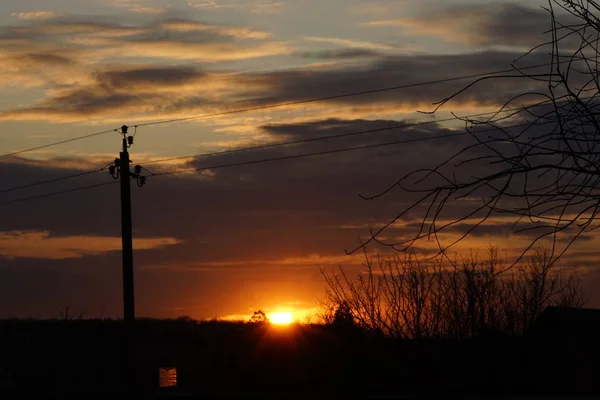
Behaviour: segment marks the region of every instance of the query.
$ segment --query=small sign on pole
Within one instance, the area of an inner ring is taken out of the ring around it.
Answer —
[[[159,388],[168,388],[177,387],[177,368],[159,368]]]

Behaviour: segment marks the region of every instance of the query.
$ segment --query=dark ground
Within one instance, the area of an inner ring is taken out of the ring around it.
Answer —
[[[536,332],[524,338],[497,337],[466,340],[446,340],[416,341],[384,339],[359,330],[310,325],[277,328],[268,325],[219,322],[197,322],[186,320],[140,320],[136,322],[135,343],[136,393],[149,398],[156,396],[270,398],[377,398],[401,393],[409,398],[461,396],[459,398],[539,396],[578,396],[599,394],[599,337],[592,332],[572,337],[547,330]],[[125,358],[122,323],[118,321],[83,320],[79,321],[40,321],[0,320],[0,389],[0,395],[51,394],[84,398],[113,398],[117,392],[124,395]],[[158,389],[158,367],[177,367],[178,389]]]

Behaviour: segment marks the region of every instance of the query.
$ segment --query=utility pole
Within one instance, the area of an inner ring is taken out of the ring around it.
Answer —
[[[109,168],[110,174],[116,179],[120,179],[122,254],[123,306],[123,313],[125,329],[125,337],[123,354],[126,371],[126,384],[132,389],[135,385],[135,342],[134,335],[135,309],[132,228],[131,201],[131,193],[130,184],[132,178],[137,180],[138,186],[143,186],[147,178],[141,174],[142,167],[137,165],[131,173],[128,148],[133,145],[134,136],[128,136],[128,126],[123,125],[121,129],[122,138],[122,150],[119,156]]]
[[[123,137],[122,144],[122,150],[120,153],[120,169],[121,214],[122,252],[123,297],[124,319],[126,326],[132,326],[135,319],[134,275],[133,266],[132,219],[131,212],[130,167],[130,162],[128,148],[133,142],[133,136],[129,145],[127,135],[128,127],[123,125],[122,130]]]

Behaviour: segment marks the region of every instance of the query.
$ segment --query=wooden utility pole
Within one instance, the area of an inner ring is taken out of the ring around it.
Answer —
[[[124,312],[123,313],[125,325],[131,328],[135,319],[134,275],[133,266],[132,222],[131,209],[131,198],[130,181],[131,177],[129,153],[127,149],[130,145],[128,141],[133,141],[127,137],[128,127],[123,125],[122,129],[123,139],[122,150],[120,153],[120,174],[121,208],[122,255],[123,299]]]
[[[136,347],[134,331],[135,323],[135,309],[132,228],[131,197],[130,183],[132,178],[136,180],[139,187],[145,185],[146,177],[141,175],[142,167],[136,165],[133,173],[131,169],[128,148],[133,144],[134,136],[128,136],[128,127],[124,125],[121,129],[123,137],[120,155],[109,168],[111,175],[116,179],[120,179],[121,220],[122,252],[123,306],[124,329],[123,352],[123,367],[125,372],[124,383],[131,389],[135,389],[136,383]]]

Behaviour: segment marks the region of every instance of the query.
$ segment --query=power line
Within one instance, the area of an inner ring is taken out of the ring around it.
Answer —
[[[447,138],[468,135],[468,132],[459,132],[455,133],[431,136],[424,138],[407,139],[390,142],[366,145],[357,146],[339,149],[335,149],[299,154],[261,159],[241,162],[213,165],[213,166],[193,168],[171,171],[153,174],[153,177],[157,177],[197,171],[208,170],[240,166],[295,159],[321,155],[333,154],[388,146],[402,144],[413,143],[437,139]],[[526,126],[530,126],[529,122],[522,124],[503,127],[505,129]],[[495,131],[499,129],[498,128],[488,128],[477,132]]]
[[[224,168],[247,165],[257,164],[276,161],[280,161],[307,157],[321,155],[338,153],[387,146],[407,143],[410,141],[404,140],[378,144],[366,145],[340,149],[336,149],[300,154],[268,158],[242,162],[215,165],[206,167],[192,168],[166,172],[154,174],[153,176],[157,177],[204,170],[210,170]],[[450,134],[440,135],[434,138],[445,138],[467,134],[465,132]],[[423,139],[413,139],[413,141],[419,141]]]
[[[34,147],[0,155],[0,158],[10,157],[33,151],[47,148],[76,141],[93,137],[101,135],[112,132],[117,131],[116,129],[109,130],[98,132],[77,137],[72,138],[60,141]]]
[[[109,181],[111,182],[106,182],[93,185],[84,186],[78,187],[71,189],[49,193],[40,195],[21,198],[3,202],[0,202],[0,206],[16,203],[18,203],[30,200],[45,198],[74,192],[100,187],[118,183],[118,181]]]
[[[426,121],[415,123],[390,126],[382,128],[359,131],[326,136],[303,139],[279,143],[274,143],[250,147],[208,153],[154,160],[142,164],[146,165],[161,163],[178,160],[228,154],[253,150],[271,148],[304,143],[358,135],[371,133],[375,133],[397,129],[405,129],[418,126],[443,122],[456,121],[457,117],[450,118],[433,121]],[[4,190],[0,190],[0,194],[21,189],[37,186],[87,175],[105,170],[107,166],[100,169],[89,171],[49,180],[16,187]],[[433,136],[422,138],[411,139],[395,142],[392,144],[408,143],[412,143],[462,135],[467,133],[457,133]],[[518,111],[523,111],[542,106],[551,101],[546,101],[529,106],[512,108],[503,110],[499,113]],[[498,115],[499,111],[494,111],[459,117],[465,119],[489,115]],[[507,129],[530,125],[530,123],[524,123],[522,124],[501,127]],[[478,133],[497,130],[497,128],[479,129]],[[155,174],[147,170],[151,175],[158,176],[164,175],[161,173]]]
[[[216,169],[278,161],[287,160],[319,155],[331,154],[366,149],[393,145],[418,141],[422,141],[423,137],[419,139],[405,140],[378,144],[359,146],[348,148],[323,151],[294,155],[269,158],[243,162],[216,165],[207,167],[193,168],[183,170],[179,170],[153,174],[154,177],[173,175],[187,172]],[[117,180],[98,184],[79,187],[67,190],[60,191],[39,195],[26,197],[3,202],[0,202],[1,206],[60,195],[100,187],[118,183]],[[448,134],[428,138],[428,140],[458,136],[467,134],[464,132]]]
[[[194,116],[170,119],[166,120],[137,124],[133,126],[140,127],[179,122],[197,119],[201,119],[262,110],[311,103],[320,102],[337,99],[364,95],[417,87],[435,84],[444,83],[468,79],[478,78],[529,69],[551,66],[551,63],[545,63],[536,65],[521,67],[518,70],[514,68],[510,69],[468,75],[409,84],[355,92],[309,99],[285,102],[267,105],[250,107],[246,108],[208,114],[202,114]],[[259,101],[262,99],[256,99],[253,101]]]
[[[391,130],[404,129],[433,124],[456,121],[458,117],[450,117],[452,118],[441,119],[433,121],[425,121],[413,123],[408,123],[393,125],[381,128],[331,135],[310,138],[284,142],[274,143],[220,151],[168,158],[148,161],[143,163],[143,165],[148,165],[180,160],[229,154],[247,151],[258,150],[312,142],[359,135],[371,133],[377,133]],[[514,108],[502,110],[502,113],[525,110],[544,105],[544,102],[531,106]],[[461,117],[467,119],[489,115],[499,114],[497,110],[491,112],[479,113]],[[427,138],[422,138],[422,140],[431,140]],[[523,126],[518,125],[513,127]],[[484,132],[484,129],[479,132]]]
[[[6,193],[19,190],[33,187],[37,186],[41,186],[46,184],[53,183],[70,179],[89,175],[106,170],[107,166],[103,167],[103,168],[86,171],[69,175],[56,178],[18,186],[0,190],[0,194]]]
[[[278,103],[269,105],[259,106],[201,115],[151,122],[134,125],[135,128],[139,127],[178,122],[197,119],[201,119],[235,114],[281,107],[295,105],[305,104],[330,100],[384,92],[430,85],[468,79],[478,78],[505,73],[515,72],[517,69],[509,69],[484,73],[441,79],[410,84],[356,92],[310,99]],[[48,148],[101,135],[112,132],[118,132],[118,129],[110,129],[103,131],[89,134],[47,144],[21,150],[0,155],[0,159],[18,155],[37,150]],[[522,67],[517,70],[532,69],[549,66],[554,64],[548,63]],[[564,63],[568,61],[563,61],[559,63]],[[259,101],[262,99],[257,99],[254,101]]]
[[[275,157],[241,162],[215,165],[206,167],[192,168],[152,174],[153,177],[166,176],[189,172],[226,168],[247,165],[260,164],[270,162],[289,160],[321,155],[326,155],[388,146],[402,144],[411,143],[468,135],[468,132],[457,132],[455,133],[431,136],[424,138],[407,139],[390,142],[336,149],[314,152],[292,155]],[[4,202],[0,202],[0,206],[54,196],[113,184],[118,182],[118,180],[99,184],[80,187],[72,189],[34,196],[27,197]],[[505,129],[527,126],[531,125],[528,123],[501,127]],[[488,128],[477,132],[495,131],[499,128]]]

